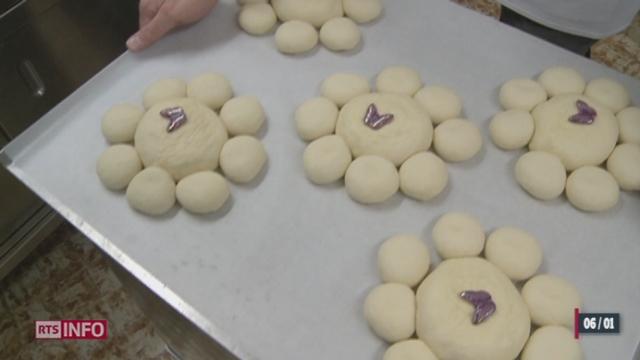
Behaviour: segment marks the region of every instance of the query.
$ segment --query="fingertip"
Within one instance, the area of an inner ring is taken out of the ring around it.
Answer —
[[[134,51],[138,51],[142,49],[143,47],[143,43],[138,35],[139,34],[135,34],[129,38],[126,42],[126,44],[129,50]]]

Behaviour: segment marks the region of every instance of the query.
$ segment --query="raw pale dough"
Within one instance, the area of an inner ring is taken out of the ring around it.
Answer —
[[[482,146],[482,136],[477,126],[469,120],[463,119],[450,119],[437,126],[434,132],[434,146],[435,150],[444,160],[452,162],[459,162],[468,160],[475,156],[480,150]]]
[[[356,201],[366,204],[381,203],[388,199],[397,192],[399,185],[399,176],[396,168],[390,161],[382,157],[373,155],[366,155],[355,159],[347,169],[345,177],[345,182],[347,193]]]
[[[198,76],[190,81],[187,88],[188,97],[199,100],[207,106],[214,110],[220,109],[233,95],[233,91],[230,82],[222,75],[218,73],[207,73]]]
[[[381,14],[383,9],[381,0],[343,0],[343,6],[345,14],[355,21],[359,23],[364,23],[372,21],[379,17]]]
[[[304,152],[303,160],[305,173],[310,180],[317,184],[328,184],[341,179],[344,175],[352,160],[351,153],[345,142],[340,136],[334,135],[328,135],[315,140],[307,146]]]
[[[163,79],[155,82],[146,89],[143,95],[143,103],[145,108],[148,109],[159,102],[179,98],[183,98],[187,96],[187,85],[185,81],[181,79]]]
[[[156,216],[164,214],[172,208],[175,202],[176,198],[175,194],[176,186],[173,179],[169,173],[163,169],[155,166],[151,166],[141,171],[132,179],[127,188],[126,192],[126,196],[130,206],[136,210],[148,215]]]
[[[556,155],[542,151],[531,151],[522,155],[515,164],[515,177],[519,185],[533,197],[543,200],[550,200],[556,198],[561,195],[565,188],[567,176],[566,171],[561,161]]]
[[[417,93],[422,86],[422,82],[420,74],[415,70],[411,68],[403,66],[392,66],[384,69],[379,73],[376,79],[376,87],[378,92],[382,92],[393,93],[411,96]]]
[[[640,190],[640,145],[628,143],[629,144],[622,144],[617,146],[607,161],[607,169],[614,177],[622,189],[628,191]]]
[[[309,23],[318,28],[320,28],[324,23],[333,18],[343,16],[342,0],[272,0],[271,2],[279,19],[284,22],[292,20],[300,20]]]
[[[380,285],[373,289],[368,295],[365,301],[364,308],[364,316],[369,325],[376,335],[390,343],[408,339],[415,332],[415,296],[412,290],[404,284],[390,283]]]
[[[430,152],[419,152],[408,159],[403,163],[399,170],[400,180],[400,188],[403,193],[408,196],[418,200],[425,201],[432,199],[441,193],[445,188],[448,182],[448,170],[446,164],[437,156]]]
[[[596,212],[608,210],[616,205],[619,199],[619,186],[614,177],[608,172],[600,167],[592,166],[586,166],[578,169],[571,173],[567,180],[566,189],[566,194],[569,201],[577,208],[586,211]]]
[[[501,112],[495,115],[491,121],[490,126],[490,134],[493,142],[499,147],[506,150],[512,150],[519,149],[526,146],[529,142],[534,132],[534,122],[533,118],[529,112],[522,110],[514,109]]]
[[[176,99],[162,102],[155,105],[144,115],[138,126],[135,136],[135,147],[145,167],[156,165],[165,169],[177,180],[193,173],[205,170],[214,170],[218,165],[219,153],[228,137],[227,132],[222,122],[215,112],[197,100],[191,99]],[[182,107],[187,116],[187,120],[182,126],[171,132],[167,132],[168,120],[160,115],[161,110],[173,107]]]
[[[443,86],[426,86],[417,92],[414,97],[427,111],[431,118],[434,124],[439,124],[449,119],[455,118],[461,115],[462,109],[462,101],[458,95],[451,89]]]
[[[530,111],[537,105],[543,102],[547,99],[547,94],[544,88],[536,81],[526,78],[517,78],[505,82],[500,89],[499,94],[499,99],[500,103],[505,110],[518,109],[526,111]]]
[[[616,118],[610,110],[585,96],[571,94],[567,95],[559,95],[536,107],[532,113],[535,124],[535,131],[529,146],[531,150],[540,150],[550,152],[560,157],[567,170],[572,171],[584,165],[599,165],[605,161],[614,148],[618,138],[618,126]],[[597,116],[591,125],[571,123],[568,119],[578,112],[576,104],[577,100],[583,101],[596,110]]]
[[[347,103],[340,111],[336,127],[336,133],[344,138],[355,158],[364,155],[378,155],[390,160],[395,166],[399,166],[407,159],[414,154],[429,148],[431,144],[433,133],[433,128],[429,117],[424,109],[413,99],[405,95],[373,93],[359,96]],[[379,129],[375,130],[367,126],[364,122],[365,115],[370,104],[375,104],[380,114],[391,114],[395,117],[392,122]]]
[[[617,118],[619,123],[620,135],[620,142],[627,143],[634,143],[640,145],[640,108],[634,107],[629,107],[617,113]]]
[[[569,282],[559,277],[547,274],[542,274],[534,277],[527,281],[522,289],[522,296],[529,309],[532,322],[538,326],[555,325],[560,325],[569,328],[573,328],[574,322],[574,308],[581,308],[581,298],[577,289]]]
[[[267,156],[265,149],[262,143],[254,137],[242,135],[233,138],[225,143],[220,153],[220,166],[226,177],[232,181],[239,183],[247,183],[254,179],[259,174],[266,162]]]
[[[386,240],[380,247],[378,251],[378,266],[383,282],[388,283],[400,283],[408,286],[413,287],[419,284],[427,273],[430,265],[430,255],[427,247],[418,237],[411,235],[397,235]]]
[[[585,91],[586,82],[580,73],[573,68],[561,66],[548,68],[538,77],[538,81],[544,88],[549,95],[551,97],[562,94],[581,94]]]
[[[280,25],[275,34],[275,40],[277,48],[282,52],[286,54],[295,54],[307,52],[315,47],[318,41],[318,34],[315,28],[309,23],[298,20],[290,20]]]
[[[520,281],[525,280],[533,276],[540,266],[543,258],[542,249],[537,239],[529,233],[521,229],[513,227],[500,227],[490,234],[486,242],[485,250],[485,255],[486,259],[495,265],[507,275],[511,280]]]
[[[485,242],[485,236],[484,229],[479,221],[474,217],[468,214],[457,212],[450,212],[439,218],[432,231],[432,237],[437,251],[441,258],[445,259],[463,257],[470,257],[477,256],[482,252]]]
[[[252,96],[239,96],[231,99],[224,104],[220,112],[220,116],[226,128],[231,135],[255,135],[261,128],[265,120],[265,114],[262,106],[256,97]]]
[[[269,3],[256,3],[254,4],[245,5],[240,12],[238,20],[241,27],[244,30],[248,33],[254,35],[262,35],[271,31],[276,23],[277,19],[275,12]]]
[[[422,340],[416,339],[412,339],[406,340],[394,344],[386,350],[383,356],[383,360],[438,360],[434,354]]]
[[[322,95],[336,103],[340,108],[351,100],[360,95],[366,94],[370,92],[370,86],[368,80],[364,77],[360,75],[348,73],[336,73],[325,79],[321,85],[321,91]]]
[[[120,104],[113,107],[107,112],[103,118],[101,126],[103,134],[109,143],[127,143],[133,141],[135,132],[138,124],[144,113],[142,109],[139,106],[130,104]]]
[[[121,190],[125,188],[133,178],[142,168],[142,164],[135,149],[132,145],[118,144],[112,146],[105,150],[99,158],[97,164],[97,173],[99,178],[106,187],[111,190]]]
[[[226,201],[230,194],[229,186],[224,178],[218,173],[211,171],[204,171],[192,174],[184,178],[177,184],[176,191],[176,196],[179,203],[188,211],[198,214],[204,214],[216,211],[221,208]]]
[[[338,108],[335,103],[323,97],[317,97],[306,101],[298,107],[295,113],[295,118],[297,131],[301,138],[306,141],[311,141],[326,135],[333,134],[335,130],[338,113]]]
[[[553,359],[564,360],[583,360],[583,354],[579,342],[574,338],[574,334],[569,330],[560,326],[545,326],[538,329],[532,334],[525,347],[521,356],[521,360],[549,360]]]
[[[589,97],[597,101],[610,109],[615,113],[620,111],[630,105],[630,97],[627,91],[621,83],[609,78],[599,78],[590,81],[587,86],[584,94]]]
[[[416,328],[418,337],[426,343],[439,360],[512,360],[516,358],[527,341],[530,330],[530,317],[524,301],[508,277],[492,264],[481,258],[462,258],[443,261],[426,279],[417,290],[417,315]],[[460,293],[468,290],[483,290],[488,292],[496,306],[496,312],[485,321],[475,326],[472,322],[474,307],[460,297]]]
[[[324,46],[333,51],[342,51],[354,49],[361,42],[361,33],[359,27],[350,18],[339,17],[341,18],[334,18],[326,22],[322,27],[319,34],[320,40]]]

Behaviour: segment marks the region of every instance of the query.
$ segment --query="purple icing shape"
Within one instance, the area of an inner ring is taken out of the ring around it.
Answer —
[[[591,107],[585,102],[581,100],[576,100],[576,106],[578,110],[578,113],[573,115],[569,118],[569,121],[578,124],[590,125],[594,122],[597,115],[597,113],[595,109]]]
[[[380,129],[393,121],[395,115],[391,114],[379,114],[378,110],[375,104],[371,103],[367,109],[366,114],[364,118],[364,122],[366,125],[374,130]]]
[[[177,129],[184,124],[187,120],[187,116],[182,107],[171,107],[173,108],[168,108],[161,111],[160,114],[163,117],[169,120],[169,123],[167,128],[167,132],[171,132]]]
[[[496,306],[488,292],[481,290],[476,291],[472,290],[468,290],[460,293],[459,296],[463,299],[472,304],[475,308],[474,313],[472,320],[472,323],[476,325],[482,323],[492,315],[496,310]]]

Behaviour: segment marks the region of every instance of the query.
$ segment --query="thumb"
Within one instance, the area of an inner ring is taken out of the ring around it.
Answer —
[[[128,39],[126,43],[128,48],[133,51],[140,51],[152,45],[177,26],[176,21],[166,15],[163,11],[159,11],[154,18]]]

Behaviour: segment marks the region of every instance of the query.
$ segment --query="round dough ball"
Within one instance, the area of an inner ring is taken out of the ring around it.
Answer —
[[[366,94],[370,92],[370,86],[368,80],[364,77],[360,75],[347,73],[336,73],[325,79],[321,85],[321,92],[323,96],[332,101],[340,107],[344,106],[346,103],[360,95]]]
[[[391,161],[395,166],[399,166],[413,154],[426,150],[430,147],[433,133],[433,128],[429,117],[424,109],[413,99],[407,96],[392,94],[371,93],[359,96],[347,103],[340,111],[336,127],[336,134],[342,136],[355,157],[366,155],[378,155]],[[377,129],[370,128],[364,121],[365,116],[371,104],[375,104],[379,114],[390,114],[394,116],[393,120],[384,127]]]
[[[537,239],[529,233],[521,229],[513,227],[501,227],[492,232],[487,239],[485,249],[485,255],[486,259],[495,265],[507,275],[511,279],[517,281],[525,280],[533,276],[540,266],[543,258],[542,249]]]
[[[309,23],[297,20],[291,20],[280,25],[277,30],[275,36],[276,45],[279,51],[286,54],[297,54],[306,52],[314,48],[318,41],[318,34],[315,28]]]
[[[495,115],[491,121],[490,126],[490,132],[493,142],[499,147],[506,150],[514,150],[522,148],[528,144],[534,132],[534,122],[533,118],[529,112],[522,110],[515,109],[501,112]]]
[[[583,354],[579,342],[574,338],[574,334],[569,330],[560,326],[545,326],[538,329],[532,334],[525,347],[521,356],[521,360],[546,360],[551,359],[574,360],[583,360]]]
[[[140,107],[132,104],[120,104],[114,106],[107,112],[103,118],[101,125],[102,132],[109,143],[127,143],[133,141],[135,132],[138,124],[144,113]]]
[[[628,143],[619,145],[614,150],[607,162],[607,169],[614,177],[622,189],[628,191],[640,190],[640,145]]]
[[[500,103],[505,110],[518,109],[526,111],[530,111],[537,105],[543,102],[547,99],[547,94],[544,88],[536,81],[526,78],[517,78],[505,82],[501,87],[499,93],[499,99]]]
[[[448,170],[446,164],[437,156],[430,152],[419,152],[408,159],[403,163],[399,170],[400,180],[400,188],[403,193],[408,196],[421,201],[427,201],[439,195],[445,188],[448,182]]]
[[[146,89],[143,95],[143,103],[145,108],[147,109],[160,102],[179,98],[183,98],[187,96],[187,85],[185,81],[181,79],[163,79],[155,82]]]
[[[596,212],[608,210],[616,205],[619,199],[619,187],[614,177],[608,172],[600,167],[592,166],[586,166],[578,169],[569,175],[566,186],[566,194],[568,199],[575,207],[584,211]]]
[[[187,88],[187,93],[188,97],[193,98],[200,101],[213,110],[219,110],[227,101],[233,97],[233,91],[230,82],[222,75],[218,73],[206,73],[192,79]]]
[[[265,120],[265,114],[262,106],[256,97],[252,96],[235,97],[225,103],[220,112],[220,116],[226,128],[231,135],[255,135],[261,128]]]
[[[419,239],[415,236],[411,235],[397,235],[386,240],[380,247],[378,251],[378,266],[383,282],[388,283],[400,283],[412,287],[416,286],[426,275],[430,265],[430,255],[427,246]]]
[[[220,154],[220,166],[226,177],[237,183],[247,183],[253,180],[259,174],[266,162],[267,156],[264,146],[259,140],[250,136],[242,135],[233,138],[226,142],[223,147]]]
[[[482,146],[482,136],[477,126],[470,121],[465,119],[450,119],[437,126],[434,132],[434,147],[436,152],[445,160],[451,162],[459,162],[468,160],[475,156],[480,150]]]
[[[400,180],[397,170],[393,164],[388,160],[379,156],[371,155],[366,155],[358,158],[353,161],[347,169],[345,177],[345,182],[347,193],[355,200],[364,204],[371,204],[384,202],[397,192]]]
[[[640,108],[634,107],[629,107],[617,113],[617,117],[619,124],[620,134],[619,138],[620,142],[627,143],[634,143],[640,145]]]
[[[193,99],[185,98],[165,101],[158,103],[148,110],[138,125],[135,136],[135,147],[145,167],[156,166],[164,168],[177,180],[196,172],[207,170],[214,170],[218,165],[218,158],[223,145],[227,141],[228,135],[222,122],[215,112],[200,102]],[[169,121],[159,114],[163,109],[181,107],[185,112],[187,120],[183,125],[171,132],[166,131]]]
[[[462,258],[443,261],[423,282],[418,288],[416,300],[417,310],[416,326],[417,334],[440,360],[514,360],[524,346],[529,336],[530,328],[530,317],[525,303],[510,279],[495,266],[481,258]],[[470,303],[460,297],[460,293],[469,290],[482,290],[488,292],[496,306],[496,311],[490,317],[480,324],[472,324],[474,308]]]
[[[335,103],[324,97],[317,97],[306,101],[298,107],[295,113],[296,128],[299,135],[304,141],[311,141],[326,135],[334,134],[339,110]]]
[[[553,154],[542,151],[532,151],[522,155],[515,164],[515,178],[519,185],[532,196],[541,200],[550,200],[556,198],[561,195],[565,188],[567,176],[566,170],[558,157]]]
[[[256,3],[245,5],[241,10],[238,19],[240,25],[243,30],[252,35],[262,35],[271,31],[276,23],[277,19],[275,12],[269,3]]]
[[[414,97],[427,111],[431,118],[434,124],[439,124],[446,120],[458,117],[462,111],[462,101],[458,95],[451,89],[443,86],[426,86],[417,92]]]
[[[466,213],[454,212],[450,212],[440,217],[433,227],[432,236],[437,251],[441,258],[446,259],[453,258],[478,256],[482,252],[485,242],[485,235],[483,226],[476,218]]]
[[[305,174],[313,182],[321,185],[331,183],[340,179],[344,176],[352,160],[351,153],[345,142],[340,136],[334,135],[328,135],[315,140],[309,144],[304,152],[303,158]]]
[[[412,290],[404,284],[390,283],[377,286],[369,293],[365,301],[364,308],[364,316],[370,327],[376,335],[388,342],[392,343],[410,338],[415,330],[415,296]]]
[[[627,91],[621,83],[609,78],[598,78],[590,81],[587,86],[585,91],[585,95],[597,101],[610,109],[615,113],[620,111],[630,105],[630,97]]]
[[[140,172],[132,179],[127,188],[126,195],[128,201],[131,207],[140,212],[148,215],[157,216],[164,214],[172,208],[176,199],[175,193],[177,189],[173,179],[169,173],[163,169],[155,166],[144,169]]]
[[[361,42],[361,33],[359,27],[350,18],[339,17],[341,18],[334,18],[328,21],[322,26],[319,34],[320,40],[324,46],[333,51],[342,51],[354,49]]]
[[[105,150],[99,158],[97,164],[97,174],[103,184],[110,190],[121,190],[125,188],[137,173],[142,170],[142,164],[135,149],[132,145],[119,144],[112,146]]]
[[[434,354],[422,340],[416,339],[411,339],[398,342],[394,344],[386,350],[383,356],[383,360],[438,360]]]
[[[372,21],[379,17],[381,15],[383,8],[381,0],[343,0],[343,6],[345,14],[349,17],[355,21],[359,23],[364,23]]]
[[[532,113],[535,124],[535,131],[528,148],[532,150],[538,150],[550,152],[558,156],[567,170],[572,171],[584,165],[598,165],[604,162],[613,150],[618,138],[618,127],[616,118],[610,110],[585,96],[570,94],[556,96],[536,107]],[[569,118],[578,112],[576,104],[578,100],[584,101],[598,113],[593,124],[577,124],[569,121]]]
[[[392,66],[384,69],[379,73],[376,79],[376,85],[377,91],[382,92],[393,93],[411,96],[417,93],[422,86],[422,82],[420,74],[414,69],[404,66]]]
[[[559,277],[546,274],[542,274],[534,277],[525,283],[522,289],[522,296],[529,310],[532,322],[537,326],[558,325],[573,329],[574,321],[574,308],[581,308],[581,298],[577,289],[569,282]]]
[[[177,184],[176,191],[176,196],[179,203],[187,210],[193,213],[202,214],[213,212],[221,208],[228,198],[230,194],[229,186],[224,178],[218,173],[211,171],[203,171],[188,176],[184,178]]]
[[[561,66],[548,68],[538,76],[538,82],[542,85],[550,97],[562,94],[581,94],[585,91],[586,82],[580,73],[573,68]]]
[[[342,0],[272,0],[271,2],[278,17],[281,21],[286,22],[292,20],[300,20],[311,24],[319,29],[324,23],[333,18],[343,16]]]

